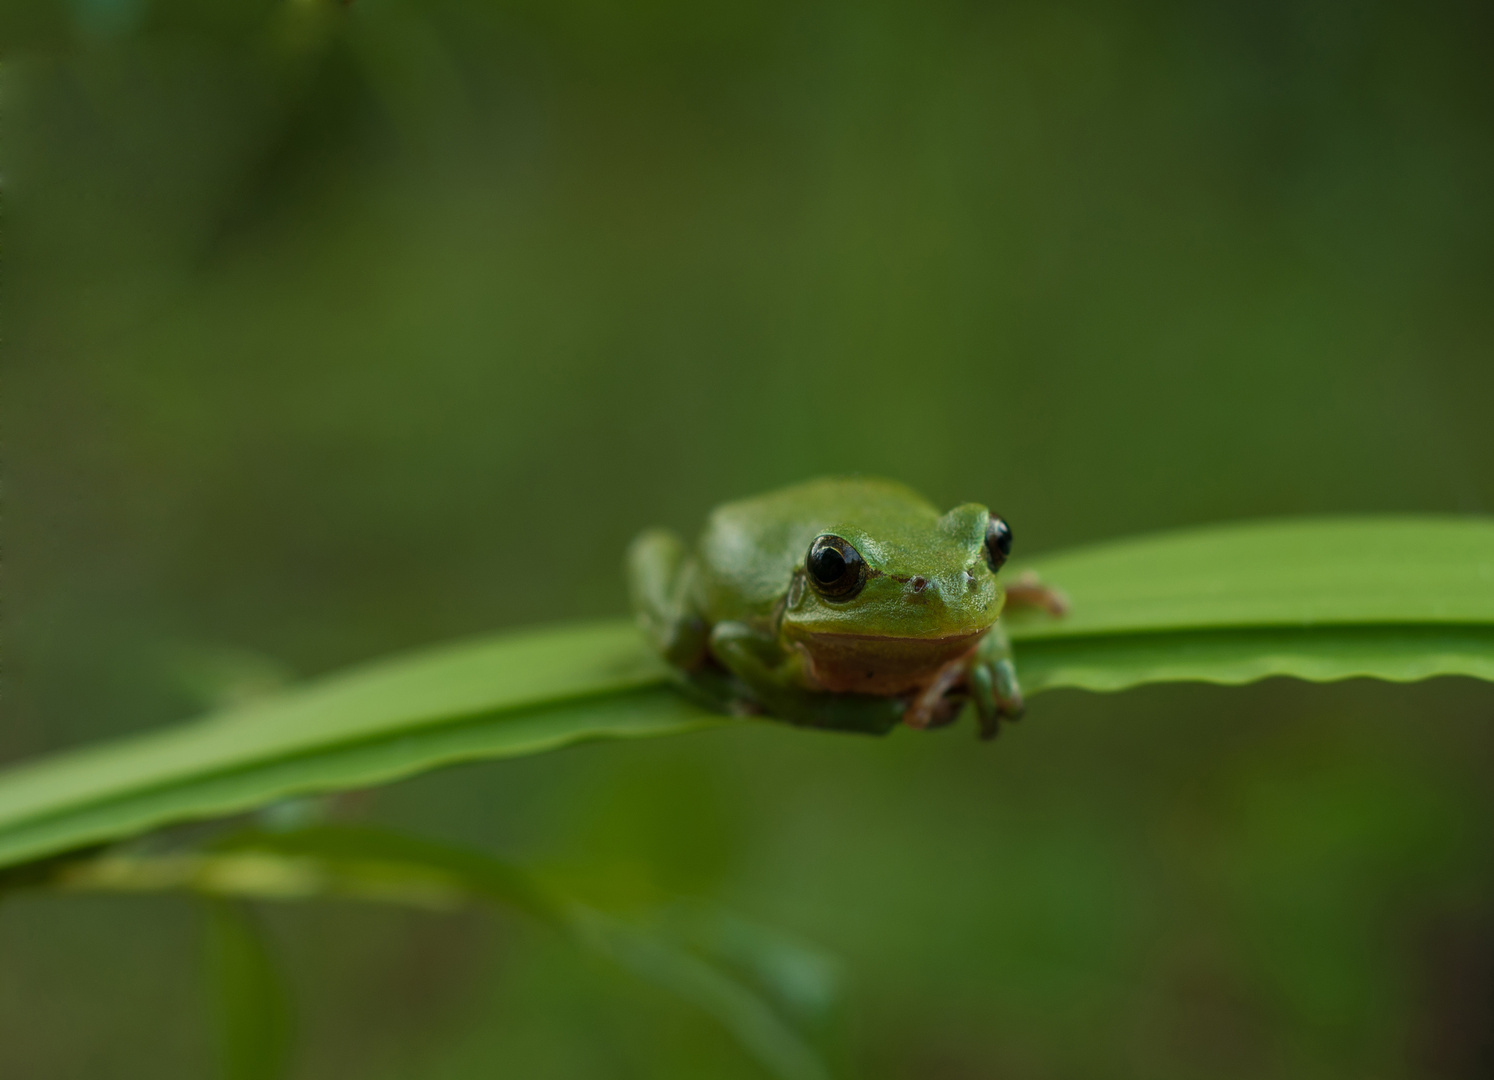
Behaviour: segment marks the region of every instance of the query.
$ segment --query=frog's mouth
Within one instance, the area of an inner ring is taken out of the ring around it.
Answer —
[[[899,696],[920,691],[948,665],[972,652],[987,629],[969,633],[935,638],[912,638],[820,632],[805,635],[796,645],[806,663],[806,672],[812,683],[823,690],[841,693],[862,693],[883,696]]]

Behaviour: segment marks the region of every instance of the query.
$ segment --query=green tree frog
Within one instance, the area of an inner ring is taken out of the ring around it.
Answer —
[[[1013,532],[1004,520],[979,504],[966,503],[943,514],[912,490],[889,480],[854,477],[821,479],[720,506],[710,516],[693,552],[668,530],[648,530],[633,542],[626,557],[630,589],[641,627],[665,660],[680,672],[686,688],[718,708],[738,713],[766,713],[799,725],[883,734],[900,722],[920,730],[953,722],[967,701],[972,703],[983,739],[996,735],[1002,718],[1017,719],[1024,709],[1009,644],[997,621],[1004,604],[1035,605],[1061,615],[1062,596],[1028,577],[1007,585],[997,577],[1011,550]]]

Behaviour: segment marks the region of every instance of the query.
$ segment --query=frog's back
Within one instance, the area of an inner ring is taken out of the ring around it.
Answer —
[[[710,622],[767,615],[781,597],[814,538],[835,525],[853,522],[872,532],[899,532],[910,524],[936,521],[939,513],[920,495],[898,482],[872,477],[845,477],[814,480],[750,498],[720,505],[709,517],[698,543],[700,607]]]

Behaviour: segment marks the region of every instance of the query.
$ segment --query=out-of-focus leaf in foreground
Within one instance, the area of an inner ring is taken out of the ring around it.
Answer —
[[[690,948],[678,935],[636,927],[564,897],[520,869],[483,853],[375,829],[319,826],[285,833],[251,832],[234,835],[208,848],[150,855],[106,855],[57,864],[30,884],[72,891],[141,893],[184,890],[211,898],[214,966],[225,1008],[224,1042],[229,1076],[239,1080],[264,1080],[279,1074],[285,1046],[285,998],[272,978],[273,965],[243,913],[231,905],[243,900],[280,901],[340,897],[441,911],[477,902],[518,910],[557,931],[577,946],[686,1001],[723,1025],[744,1049],[780,1080],[826,1080],[828,1073],[817,1052],[762,994]]]
[[[231,900],[215,899],[207,904],[207,958],[210,980],[217,992],[217,1016],[222,1073],[226,1080],[274,1080],[284,1073],[289,1054],[293,1012],[286,988],[251,912]]]
[[[624,620],[511,634],[393,658],[194,723],[15,767],[0,776],[0,868],[136,834],[167,823],[243,811],[296,793],[366,787],[453,762],[534,753],[585,740],[671,734],[727,723],[671,689],[670,675]],[[1243,524],[1115,542],[1033,561],[1032,568],[1069,595],[1072,611],[1062,619],[1013,612],[1008,620],[1028,693],[1061,687],[1109,690],[1169,680],[1241,683],[1277,675],[1325,681],[1360,676],[1405,681],[1447,674],[1494,680],[1494,521],[1486,518],[1365,518]]]

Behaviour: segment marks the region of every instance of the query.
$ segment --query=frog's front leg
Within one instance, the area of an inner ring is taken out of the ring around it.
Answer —
[[[1010,642],[999,622],[983,638],[968,669],[967,689],[976,713],[982,739],[991,739],[998,733],[1001,719],[1018,720],[1024,714],[1025,707],[1013,659]],[[1068,599],[1062,591],[1042,583],[1035,573],[1029,570],[1005,587],[1007,609],[1019,608],[1040,609],[1055,617],[1060,617],[1068,611]]]
[[[729,621],[715,625],[710,634],[710,652],[743,686],[752,699],[768,713],[795,725],[884,735],[902,719],[903,707],[901,700],[860,694],[832,693],[810,689],[805,678],[803,657],[797,652],[785,649],[775,637],[746,623]]]
[[[637,537],[628,549],[626,563],[628,583],[633,606],[643,630],[651,642],[668,663],[687,672],[697,668],[705,658],[708,634],[705,622],[694,609],[691,588],[696,567],[685,546],[678,536],[666,530],[649,530]]]
[[[991,739],[999,732],[1000,719],[1018,720],[1024,712],[1024,704],[1013,661],[1010,642],[998,623],[985,635],[977,649],[969,669],[968,684],[971,699],[974,705],[982,739]]]
[[[907,726],[920,730],[945,726],[957,718],[966,697],[964,692],[969,686],[978,665],[975,654],[949,662],[940,669],[927,685],[909,701],[902,719]]]

